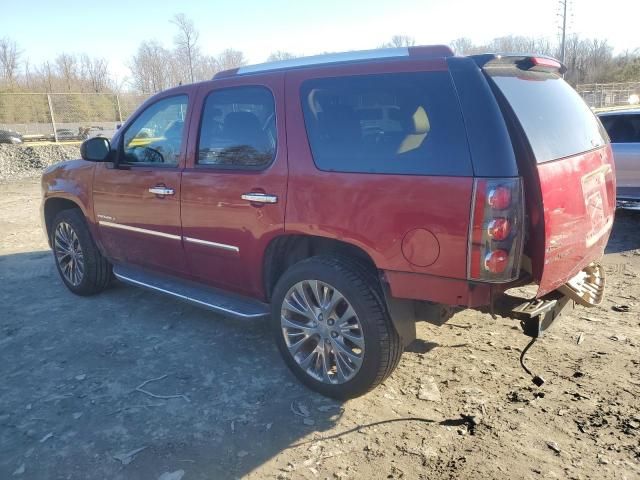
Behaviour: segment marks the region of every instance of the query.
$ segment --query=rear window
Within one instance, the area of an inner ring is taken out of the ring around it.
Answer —
[[[309,80],[302,84],[301,97],[307,133],[315,164],[320,170],[348,172],[398,174],[447,175],[471,175],[471,166],[465,130],[458,102],[448,72],[420,72],[336,77]]]
[[[640,115],[626,114],[622,114],[620,115],[602,115],[600,119],[610,138],[611,143],[640,143]]]
[[[599,121],[577,92],[560,77],[554,73],[524,71],[513,68],[488,68],[487,72],[511,106],[523,128],[538,163],[575,155],[604,145],[606,136]]]

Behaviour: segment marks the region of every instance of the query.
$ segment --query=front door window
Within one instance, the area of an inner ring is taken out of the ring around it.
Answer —
[[[183,139],[184,125],[187,113],[188,97],[184,95],[179,95],[160,100],[147,108],[128,128],[124,134],[122,163],[138,165],[176,166],[179,162]]]

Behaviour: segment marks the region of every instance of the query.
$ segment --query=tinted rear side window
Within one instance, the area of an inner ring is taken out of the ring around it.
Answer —
[[[610,138],[611,143],[640,143],[640,115],[623,114],[621,115],[604,115],[600,117],[601,121],[607,132]]]
[[[466,135],[458,101],[448,72],[419,72],[376,75],[366,75],[313,79],[302,84],[301,98],[307,132],[315,164],[321,170],[346,172],[437,175],[471,175],[472,171]]]
[[[604,145],[606,136],[599,121],[575,90],[556,74],[541,72],[529,72],[513,68],[488,68],[488,73],[510,105],[523,128],[538,163],[549,161],[585,152]]]

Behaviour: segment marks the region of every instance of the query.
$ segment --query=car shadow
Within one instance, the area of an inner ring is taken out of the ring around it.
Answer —
[[[74,296],[61,284],[49,251],[0,256],[0,276],[5,286],[0,292],[0,374],[4,380],[0,418],[0,478],[7,478],[23,463],[28,478],[81,477],[89,471],[96,478],[158,478],[162,473],[184,470],[190,478],[237,478],[245,476],[288,449],[325,439],[348,435],[376,424],[337,428],[346,404],[323,397],[303,387],[281,361],[266,322],[230,320],[170,298],[118,283],[93,298]],[[428,353],[436,344],[417,341],[415,348]],[[313,451],[321,456],[323,447]]]
[[[637,233],[640,232],[640,212],[631,210],[617,209],[612,231],[609,241],[604,253],[620,253],[640,249],[640,235]]]

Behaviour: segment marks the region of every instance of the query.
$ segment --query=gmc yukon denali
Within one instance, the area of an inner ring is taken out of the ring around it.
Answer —
[[[612,152],[602,125],[574,90],[562,78],[565,67],[552,58],[532,55],[482,55],[457,58],[448,47],[430,46],[332,54],[243,67],[219,73],[210,81],[173,88],[149,98],[111,138],[91,138],[81,146],[82,159],[60,163],[43,173],[43,221],[61,279],[74,294],[93,295],[106,288],[113,278],[186,300],[228,316],[246,319],[268,318],[284,361],[303,383],[322,394],[343,399],[365,394],[393,372],[405,347],[415,339],[416,320],[445,321],[458,308],[474,308],[518,319],[533,343],[569,304],[594,305],[602,301],[605,277],[599,264],[613,224],[616,186]],[[506,291],[532,284],[536,293],[522,299]]]

